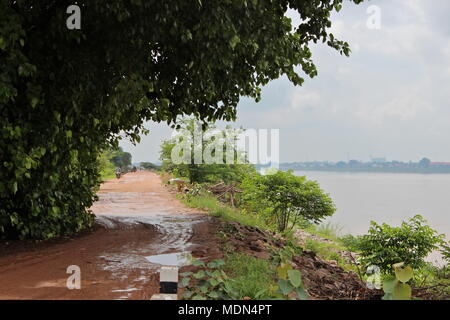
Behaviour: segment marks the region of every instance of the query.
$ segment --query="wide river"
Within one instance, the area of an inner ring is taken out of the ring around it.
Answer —
[[[295,175],[305,175],[308,179],[317,181],[325,192],[329,193],[335,203],[337,210],[335,214],[326,220],[337,224],[342,228],[341,233],[362,234],[366,233],[369,228],[371,220],[381,223],[385,222],[391,225],[399,225],[402,221],[420,213],[428,222],[428,224],[440,233],[446,234],[446,239],[450,240],[450,174],[418,174],[396,173],[361,173],[314,171],[296,171]]]

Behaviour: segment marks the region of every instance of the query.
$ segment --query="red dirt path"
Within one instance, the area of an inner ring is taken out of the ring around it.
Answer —
[[[158,271],[160,265],[151,263],[144,257],[157,254],[191,251],[195,256],[208,257],[217,255],[217,245],[213,237],[214,224],[207,216],[183,205],[162,185],[159,176],[153,173],[141,171],[124,175],[120,180],[115,179],[105,182],[98,193],[100,200],[91,208],[97,216],[97,223],[94,230],[75,236],[38,243],[22,241],[0,242],[0,299],[148,299],[159,290],[158,284],[159,280]],[[81,290],[69,290],[65,284],[69,276],[66,272],[68,265],[78,265],[81,270]]]

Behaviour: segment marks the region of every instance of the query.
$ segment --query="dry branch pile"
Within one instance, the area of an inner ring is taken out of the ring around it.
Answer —
[[[208,191],[209,191],[220,200],[223,202],[230,203],[234,208],[236,199],[235,197],[236,193],[239,193],[243,191],[236,186],[237,185],[232,184],[228,184],[228,185],[223,182],[208,187]]]

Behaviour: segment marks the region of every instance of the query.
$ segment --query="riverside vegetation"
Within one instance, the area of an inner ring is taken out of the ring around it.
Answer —
[[[222,221],[239,224],[267,232],[285,241],[282,247],[273,247],[269,257],[255,257],[227,249],[227,242],[223,243],[225,255],[223,259],[209,264],[199,263],[200,271],[184,274],[182,285],[186,293],[185,298],[206,299],[230,298],[237,299],[308,299],[308,288],[302,280],[302,275],[293,261],[298,257],[312,252],[329,263],[336,265],[345,272],[358,274],[361,283],[371,288],[374,293],[371,298],[396,299],[448,299],[450,295],[450,275],[448,267],[449,248],[442,235],[426,225],[426,221],[418,214],[397,227],[371,222],[371,227],[366,235],[356,237],[351,235],[341,236],[337,234],[337,228],[329,224],[321,224],[322,220],[334,213],[335,208],[329,196],[321,190],[317,183],[295,175],[291,172],[278,171],[270,175],[261,175],[250,165],[203,165],[191,182],[187,192],[178,195],[189,206],[205,210],[211,215]],[[164,141],[161,154],[163,179],[168,180],[168,176],[175,175],[182,178],[189,176],[189,165],[174,165],[167,156],[173,143]],[[233,202],[225,194],[217,198],[210,187],[224,181],[240,189]],[[432,250],[440,250],[446,262],[444,266],[438,267],[426,262],[425,258]],[[235,236],[222,230],[217,234],[229,240]],[[303,239],[298,238],[299,233],[308,235]]]

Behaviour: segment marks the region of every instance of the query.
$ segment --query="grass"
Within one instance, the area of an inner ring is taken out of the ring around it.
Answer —
[[[264,299],[270,297],[270,288],[276,285],[274,281],[276,274],[274,267],[268,261],[260,259],[241,253],[234,253],[236,254],[227,255],[225,259],[224,271],[232,278],[232,286],[237,295],[242,299],[245,297],[249,297],[252,299]]]
[[[203,209],[207,209],[208,213],[212,216],[219,217],[227,221],[235,221],[247,226],[257,227],[263,229],[268,230],[273,230],[273,226],[268,225],[261,217],[255,214],[250,213],[246,213],[239,209],[233,208],[221,203],[218,199],[211,195],[199,195],[193,196],[179,195],[182,202],[183,202],[190,207],[194,208]]]
[[[340,225],[334,223],[329,222],[318,225],[311,224],[307,226],[304,230],[314,235],[337,242],[339,239],[342,228]]]
[[[346,248],[336,243],[330,243],[307,238],[305,241],[304,249],[310,250],[314,252],[321,258],[325,260],[332,260],[336,261],[338,265],[346,271],[357,271],[356,267],[350,263],[342,256],[336,250],[342,251],[346,251]]]

